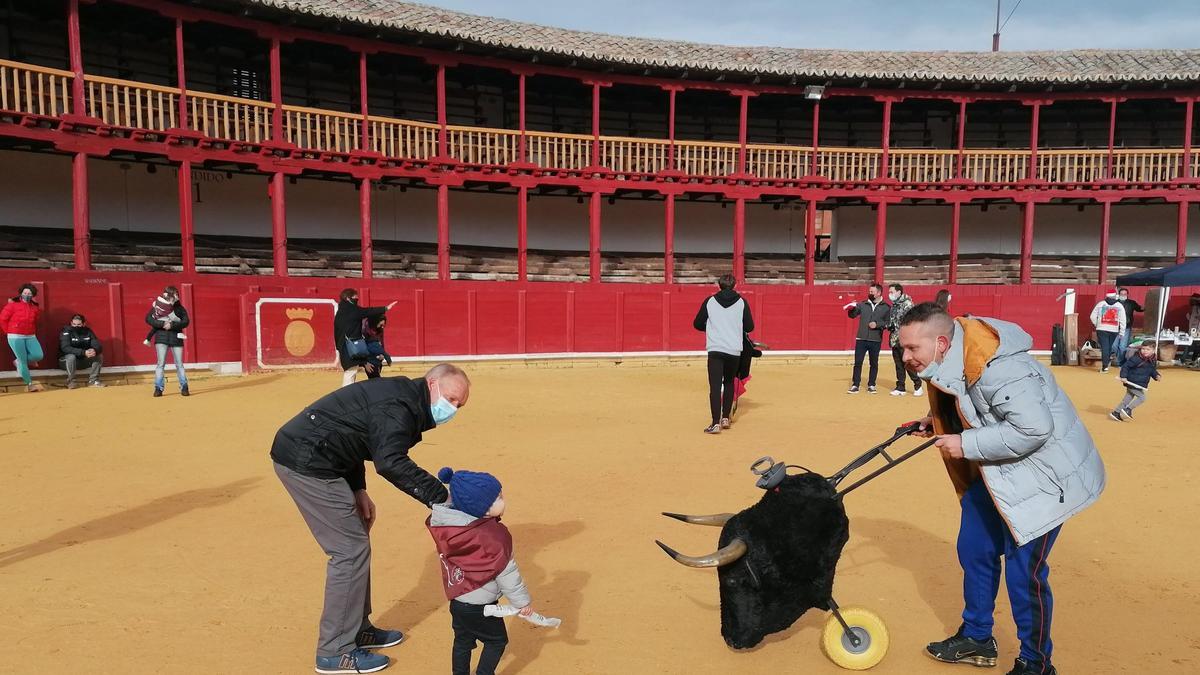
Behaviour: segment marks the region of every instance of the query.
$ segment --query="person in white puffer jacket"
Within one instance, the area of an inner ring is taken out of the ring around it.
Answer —
[[[1092,312],[1090,318],[1095,327],[1101,350],[1101,372],[1108,372],[1112,360],[1116,355],[1114,349],[1120,335],[1124,333],[1127,322],[1124,306],[1118,301],[1118,293],[1115,289],[1109,291],[1104,299],[1097,303]]]

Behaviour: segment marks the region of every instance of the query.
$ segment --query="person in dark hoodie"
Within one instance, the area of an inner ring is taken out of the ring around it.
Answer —
[[[395,300],[385,307],[360,307],[357,289],[346,288],[340,294],[338,306],[334,321],[334,337],[335,345],[343,372],[343,387],[354,383],[360,368],[370,376],[377,371],[377,362],[373,362],[362,334],[362,327],[364,319],[373,319],[382,316],[396,304]]]
[[[884,330],[888,323],[891,310],[890,305],[882,299],[883,289],[881,284],[875,282],[869,286],[867,300],[857,303],[851,302],[844,306],[850,318],[859,318],[859,324],[856,336],[854,365],[852,375],[852,384],[846,393],[855,394],[860,392],[861,374],[864,357],[869,355],[868,393],[875,394],[878,371],[879,354]]]
[[[84,367],[89,369],[88,385],[92,387],[105,387],[99,378],[102,365],[102,345],[98,337],[87,324],[84,315],[76,313],[72,318],[70,324],[64,327],[60,333],[60,361],[67,373],[67,389],[76,389],[75,376],[77,368]]]
[[[734,289],[736,282],[733,276],[726,274],[718,279],[719,291],[702,302],[693,324],[695,329],[705,332],[706,343],[711,423],[703,432],[717,435],[721,430],[730,428],[735,389],[734,382],[740,365],[745,334],[753,331],[754,325],[749,305]]]
[[[1131,345],[1135,312],[1144,312],[1144,307],[1129,297],[1129,290],[1121,286],[1118,290],[1118,301],[1124,308],[1126,321],[1124,331],[1117,338],[1114,348],[1116,352],[1118,366],[1123,366],[1126,359],[1126,351]]]
[[[277,431],[270,453],[275,471],[328,559],[324,600],[316,656],[316,673],[374,672],[388,667],[388,658],[367,650],[398,645],[404,638],[399,631],[380,629],[371,624],[370,577],[371,549],[369,533],[376,516],[375,505],[366,491],[365,461],[373,461],[376,471],[393,485],[427,507],[445,502],[449,496],[443,484],[411,459],[409,452],[428,430],[447,424],[468,401],[470,381],[462,370],[450,364],[438,364],[419,381],[401,377],[373,379],[352,387],[342,387],[309,405]]]
[[[1108,416],[1115,421],[1133,421],[1132,410],[1145,402],[1147,389],[1151,379],[1157,381],[1162,379],[1157,367],[1157,344],[1152,341],[1143,341],[1136,353],[1127,359],[1121,368],[1119,378],[1126,390],[1124,398]]]
[[[509,641],[503,618],[486,615],[486,608],[504,597],[527,618],[533,614],[530,596],[514,557],[511,532],[499,521],[507,509],[500,482],[492,474],[467,471],[456,471],[444,466],[437,475],[440,481],[449,485],[450,500],[442,504],[434,504],[426,525],[433,539],[441,564],[443,589],[449,602],[454,636],[452,651],[452,675],[470,675],[471,656],[478,643],[484,644],[475,675],[493,675]]]

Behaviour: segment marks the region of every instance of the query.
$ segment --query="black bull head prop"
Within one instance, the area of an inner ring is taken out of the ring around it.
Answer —
[[[894,460],[884,449],[900,438],[920,429],[917,422],[898,428],[892,438],[861,455],[830,478],[808,471],[788,476],[786,464],[764,457],[751,467],[759,477],[757,485],[766,491],[756,504],[738,513],[697,516],[668,513],[663,514],[688,523],[722,527],[716,552],[701,556],[686,556],[659,541],[655,542],[672,558],[685,566],[718,569],[722,636],[730,647],[741,649],[755,646],[767,635],[788,628],[810,608],[838,612],[832,597],[835,567],[849,536],[849,523],[841,497],[932,445],[933,439]],[[836,488],[845,477],[877,456],[883,456],[888,464],[839,492]]]
[[[834,488],[826,478],[813,473],[786,476],[766,492],[756,504],[738,513],[712,516],[689,516],[670,513],[664,514],[690,523],[720,526],[719,548],[714,554],[694,557],[682,555],[664,544],[658,544],[679,563],[694,567],[717,567],[719,581],[722,637],[733,648],[749,648],[758,644],[766,635],[786,629],[810,608],[829,610],[836,565],[849,535],[849,525],[845,510]]]

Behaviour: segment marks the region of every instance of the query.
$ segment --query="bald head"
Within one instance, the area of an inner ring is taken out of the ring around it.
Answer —
[[[438,395],[444,397],[457,408],[461,408],[465,406],[469,397],[470,381],[465,372],[453,364],[441,363],[430,369],[425,375],[425,379],[430,389],[431,399],[436,400]]]

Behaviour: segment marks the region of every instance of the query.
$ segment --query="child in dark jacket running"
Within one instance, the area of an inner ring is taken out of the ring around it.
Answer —
[[[1133,421],[1132,410],[1146,401],[1146,389],[1151,379],[1160,380],[1161,376],[1157,368],[1157,348],[1154,342],[1147,341],[1141,343],[1138,352],[1126,360],[1121,369],[1119,378],[1126,388],[1126,394],[1118,406],[1108,415],[1115,421]]]
[[[499,481],[492,474],[453,470],[447,467],[438,472],[438,479],[449,485],[450,500],[441,504],[434,504],[426,525],[436,545],[442,573],[443,588],[449,601],[454,637],[452,652],[452,675],[470,675],[471,656],[477,642],[483,642],[483,649],[475,675],[492,675],[509,641],[503,620],[496,612],[496,603],[503,595],[525,620],[541,622],[547,619],[533,613],[530,596],[513,556],[512,533],[499,521],[505,510],[505,502]]]

